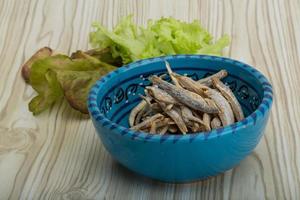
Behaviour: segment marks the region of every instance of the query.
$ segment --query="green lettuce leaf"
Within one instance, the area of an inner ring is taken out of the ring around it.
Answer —
[[[93,47],[104,48],[109,47],[111,50],[112,58],[121,57],[124,64],[141,59],[165,55],[176,54],[198,54],[221,55],[223,48],[229,45],[229,37],[226,35],[222,37],[214,43],[212,37],[201,25],[199,21],[194,21],[190,23],[183,22],[170,17],[171,18],[162,18],[158,20],[149,20],[146,27],[138,26],[133,22],[132,15],[130,15],[122,19],[116,27],[111,31],[108,30],[100,24],[96,22],[92,24],[94,31],[90,33],[90,42]]]
[[[35,84],[35,88],[38,93],[38,95],[32,99],[30,103],[29,104],[29,110],[34,114],[38,114],[43,111],[49,107],[56,101],[62,98],[63,96],[63,92],[57,80],[55,72],[51,70],[48,70],[45,74],[43,78],[43,84],[38,84],[40,85]]]

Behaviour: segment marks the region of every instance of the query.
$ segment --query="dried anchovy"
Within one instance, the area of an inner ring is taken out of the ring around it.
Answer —
[[[223,126],[225,126],[234,123],[234,117],[233,112],[229,104],[225,98],[219,92],[214,89],[209,89],[204,92],[215,102],[215,103],[219,108],[222,111],[218,113],[218,114],[221,120]]]
[[[174,104],[170,104],[166,106],[167,111],[168,110],[171,110],[173,108]]]
[[[135,118],[134,125],[138,124],[138,122],[139,124],[141,120],[144,115],[149,111],[150,113],[151,110],[149,105],[147,103],[143,108],[143,109],[139,111]]]
[[[162,135],[166,133],[168,130],[170,126],[171,125],[167,125],[163,127],[158,130],[158,134]]]
[[[142,128],[138,130],[144,132],[149,133],[149,128]]]
[[[199,81],[195,81],[190,78],[173,72],[167,61],[166,66],[168,73],[174,84],[169,83],[156,76],[149,77],[149,80],[154,84],[145,88],[145,96],[141,96],[142,102],[137,106],[133,110],[130,114],[130,121],[137,125],[131,127],[131,129],[145,131],[154,134],[176,133],[179,131],[185,135],[188,131],[194,132],[209,131],[213,129],[228,125],[234,122],[235,119],[239,120],[244,117],[241,107],[229,87],[223,84],[219,79],[224,77],[228,74],[224,69],[215,74]]]
[[[166,117],[161,117],[163,118],[160,118],[156,120],[154,120],[156,123],[156,128],[159,128],[163,126],[171,124],[175,124],[170,118]],[[142,128],[151,128],[151,123],[147,123],[149,124],[147,124]],[[150,118],[149,115],[148,118]]]
[[[219,111],[219,109],[213,100],[208,98],[203,99],[207,102],[207,104],[218,109]]]
[[[156,103],[152,103],[150,106],[151,109],[155,112],[162,112],[162,110],[158,103],[154,102]]]
[[[193,115],[199,119],[201,120],[202,118],[203,124],[199,124],[200,127],[199,128],[197,131],[199,132],[204,131],[209,131],[210,129],[210,115],[206,113],[205,112],[206,117],[204,117],[204,113],[201,113],[201,114],[193,110],[192,111]]]
[[[228,74],[226,70],[220,70],[220,71],[212,75],[202,79],[198,80],[197,82],[207,86],[211,86],[212,84],[212,79],[215,78],[221,79],[227,76],[227,74]]]
[[[196,110],[209,113],[217,113],[219,112],[216,108],[209,106],[201,96],[197,94],[181,88],[179,88],[167,82],[162,80],[158,77],[153,75],[150,79],[153,83],[157,84],[160,88],[164,90],[181,103],[186,105]]]
[[[212,81],[213,86],[218,89],[221,93],[228,101],[231,106],[233,112],[237,121],[244,119],[244,115],[241,107],[238,101],[233,93],[229,87],[222,83],[219,79],[215,78],[213,78]]]
[[[159,128],[164,126],[169,125],[175,124],[175,122],[169,118],[167,117],[164,118],[164,119],[157,122],[157,127]]]
[[[205,96],[204,90],[202,89],[207,87],[203,85],[192,79],[188,77],[179,75],[180,74],[173,73],[173,75],[180,85],[184,88],[192,92],[193,92],[202,96]]]
[[[205,129],[206,131],[210,131],[211,129],[210,125],[211,121],[211,116],[209,114],[205,113],[203,113],[203,121],[205,125]]]
[[[149,104],[151,104],[152,97],[149,96],[146,92],[146,91],[144,92],[148,95],[147,96],[139,95],[140,97],[141,98],[147,102],[147,104],[151,105]]]
[[[170,77],[171,77],[172,80],[175,85],[176,86],[181,88],[181,87],[178,81],[174,75],[174,74],[171,68],[169,63],[166,61],[165,60],[165,65]]]
[[[186,126],[180,114],[181,113],[179,113],[174,109],[168,110],[166,109],[166,105],[164,103],[160,102],[159,103],[161,107],[164,111],[177,125],[180,131],[184,134],[188,133],[186,132],[188,131]]]
[[[196,132],[200,130],[200,125],[198,123],[194,122],[191,128],[192,132]]]
[[[129,116],[129,123],[130,127],[134,126],[135,122],[134,124],[137,114],[146,106],[147,102],[144,100],[142,100],[137,106],[133,108]]]
[[[157,129],[157,121],[155,120],[151,122],[151,127],[149,133],[155,134]]]
[[[159,107],[158,103],[154,102],[155,103],[151,103],[152,98],[148,96],[147,97],[140,95],[141,98],[145,100],[150,108],[144,115],[148,115],[152,112],[161,112],[162,110],[160,106]]]
[[[181,112],[181,114],[183,118],[188,120],[191,121],[199,123],[203,125],[204,125],[204,122],[200,119],[194,116],[192,112],[188,107],[184,106],[180,106]]]
[[[214,117],[211,122],[211,125],[212,129],[216,129],[221,127],[222,125],[222,124],[219,118],[218,117]]]
[[[131,127],[131,129],[136,130],[138,130],[150,124],[151,124],[151,122],[155,120],[163,117],[163,115],[159,113],[156,114],[150,117],[144,121],[136,125]]]
[[[151,96],[155,99],[159,101],[161,101],[168,104],[178,104],[178,102],[171,96],[166,92],[165,91],[160,89],[160,88],[155,87],[151,86],[153,87],[146,87],[146,90],[150,96]]]

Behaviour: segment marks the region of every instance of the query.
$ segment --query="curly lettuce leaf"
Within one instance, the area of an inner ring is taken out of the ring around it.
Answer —
[[[230,39],[228,35],[225,35],[221,38],[215,43],[211,45],[207,45],[202,48],[197,51],[198,54],[202,54],[215,55],[221,55],[221,52],[224,47],[224,46],[228,46],[230,42]]]
[[[113,70],[115,68],[102,67],[101,68],[89,71],[67,71],[69,70],[60,71],[57,73],[57,77],[60,84],[64,92],[64,96],[70,105],[72,107],[77,110],[78,110],[83,113],[88,114],[88,110],[86,105],[88,93],[93,84],[102,76],[109,72]]]
[[[53,52],[51,48],[47,47],[42,47],[44,48],[39,49],[36,53],[32,55],[30,59],[22,66],[22,75],[25,81],[28,83],[29,81],[30,74],[31,68],[34,62],[37,60],[51,56],[52,52]]]
[[[162,18],[158,20],[149,20],[146,27],[138,26],[133,22],[132,15],[129,15],[121,20],[117,26],[111,31],[108,30],[99,23],[93,23],[92,26],[94,31],[90,33],[90,42],[94,47],[103,48],[110,47],[113,58],[121,57],[124,64],[141,59],[165,55],[178,54],[198,54],[221,55],[222,49],[229,45],[229,37],[225,35],[214,43],[213,38],[201,25],[199,21],[194,21],[190,23],[183,22],[170,17],[168,18]]]
[[[87,113],[86,102],[88,92],[93,83],[103,75],[116,68],[114,67],[82,52],[77,52],[76,58],[72,59],[64,55],[57,55],[37,60],[32,64],[30,75],[29,82],[33,88],[38,94],[29,104],[29,110],[34,114],[38,114],[46,109],[64,96],[65,96],[70,105],[76,109],[84,113]]]
[[[118,67],[122,66],[122,59],[119,57],[114,58],[112,55],[111,50],[108,46],[107,48],[102,48],[104,49],[99,48],[91,49],[87,51],[83,52],[79,50],[71,54],[71,59],[82,58],[86,57],[84,56],[81,55],[83,54],[88,55],[97,59],[103,62],[114,66],[118,66]]]

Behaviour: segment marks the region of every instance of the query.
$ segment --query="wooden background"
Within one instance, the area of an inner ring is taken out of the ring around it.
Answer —
[[[300,2],[295,0],[176,0],[97,0],[80,1],[60,0],[0,0],[0,199],[144,199],[300,199],[300,80],[299,76],[300,72]],[[163,16],[171,16],[185,20],[200,19],[202,23],[213,35],[218,37],[227,32],[232,38],[232,45],[225,51],[225,55],[241,60],[253,65],[267,76],[274,86],[275,96],[271,117],[264,136],[255,151],[236,168],[209,180],[188,184],[166,184],[147,179],[132,173],[112,160],[101,144],[90,121],[75,111],[71,110],[65,102],[61,102],[39,116],[35,117],[27,110],[27,104],[34,95],[34,91],[20,77],[20,65],[38,49],[46,45],[63,52],[69,53],[75,50],[88,48],[88,35],[92,21],[98,20],[108,27],[115,25],[119,17],[134,13],[136,23],[143,24],[148,19]]]

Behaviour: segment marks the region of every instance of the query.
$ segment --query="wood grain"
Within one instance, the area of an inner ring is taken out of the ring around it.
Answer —
[[[186,1],[178,0],[90,0],[86,1],[48,0],[0,0],[0,178],[0,199],[207,199],[300,199],[300,126],[298,122],[300,115],[300,78],[299,58],[300,46],[300,2],[296,0],[193,0]],[[140,24],[145,24],[147,19],[171,16],[188,21],[199,19],[202,23],[214,36],[218,37],[225,33],[232,36],[232,44],[223,54],[250,63],[264,73],[272,82],[275,92],[275,99],[270,120],[265,131],[265,135],[254,152],[237,167],[223,174],[205,181],[179,185],[156,182],[134,174],[113,161],[100,142],[90,121],[75,111],[71,110],[65,102],[61,102],[35,118],[28,110],[26,106],[35,93],[20,77],[20,65],[38,49],[43,46],[49,46],[65,53],[88,48],[88,35],[91,23],[96,20],[109,27],[114,26],[121,17],[133,13],[135,21]]]

